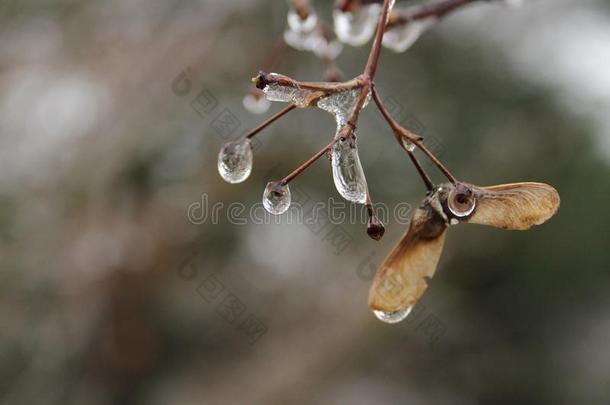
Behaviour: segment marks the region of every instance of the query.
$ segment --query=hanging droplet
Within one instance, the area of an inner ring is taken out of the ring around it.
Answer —
[[[342,138],[333,145],[331,162],[333,170],[333,177],[336,188],[340,195],[349,201],[362,204],[366,203],[367,184],[363,169],[359,158],[356,141],[356,137],[352,134],[347,138]]]
[[[375,316],[380,320],[387,323],[392,324],[397,323],[405,319],[410,313],[413,307],[409,307],[404,309],[393,311],[386,312],[384,311],[376,311],[378,310],[373,311]]]
[[[312,51],[315,43],[316,38],[315,33],[310,33],[296,32],[289,29],[284,32],[284,40],[286,44],[297,50],[302,51]]]
[[[414,152],[416,148],[416,145],[404,137],[402,137],[402,142],[406,150],[407,150],[410,152]]]
[[[266,99],[262,93],[256,94],[249,92],[244,96],[243,103],[244,107],[250,112],[254,114],[262,114],[268,111],[271,105],[270,101]]]
[[[288,184],[283,184],[279,181],[272,182],[269,182],[266,187],[263,194],[263,205],[268,212],[275,215],[280,215],[287,211],[291,203],[291,193]]]
[[[315,55],[320,58],[336,59],[343,49],[343,45],[339,41],[335,39],[329,40],[321,35],[317,35],[312,38],[312,49]]]
[[[219,173],[224,180],[233,184],[242,182],[248,178],[252,169],[253,157],[250,139],[244,138],[236,141],[225,143],[221,149],[218,158],[218,169]]]
[[[305,19],[302,18],[295,9],[291,8],[288,13],[287,18],[289,28],[294,32],[300,32],[305,33],[310,32],[316,27],[318,20],[317,16],[314,12],[310,11]]]
[[[379,4],[361,5],[357,10],[351,11],[344,11],[337,9],[334,10],[333,15],[335,32],[339,40],[352,46],[361,46],[368,42],[372,37],[375,31],[379,15],[381,8]]]
[[[403,52],[410,48],[424,32],[436,23],[438,19],[435,17],[430,17],[420,20],[408,21],[390,28],[385,33],[383,39],[383,45],[388,48],[396,52]]]

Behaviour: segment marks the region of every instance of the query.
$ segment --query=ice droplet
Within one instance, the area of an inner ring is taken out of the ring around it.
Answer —
[[[221,148],[218,158],[218,169],[219,173],[224,180],[230,183],[234,184],[242,182],[248,178],[252,170],[253,158],[250,139],[244,137],[243,139],[226,143]]]
[[[403,136],[402,141],[402,142],[405,148],[410,152],[414,152],[416,148],[416,145],[405,138]]]
[[[331,161],[335,186],[340,195],[349,201],[362,204],[366,203],[367,188],[367,184],[363,169],[359,158],[355,135],[351,135],[349,138],[338,140],[332,147]]]
[[[378,310],[373,311],[375,316],[380,320],[387,323],[392,324],[397,323],[405,319],[410,313],[413,307],[407,307],[407,308],[394,311],[376,311]]]
[[[306,19],[302,19],[298,14],[295,9],[291,8],[288,13],[287,17],[288,25],[291,31],[305,33],[310,32],[316,27],[318,20],[317,16],[314,12],[310,12]]]
[[[386,31],[383,38],[383,45],[389,49],[399,53],[405,51],[413,45],[422,34],[436,23],[438,19],[435,17],[429,17],[421,20],[407,21],[406,23],[395,26]]]
[[[286,30],[284,33],[284,40],[288,45],[297,50],[304,51],[309,51],[313,50],[316,38],[312,33],[308,33],[296,32],[292,30]]]
[[[311,51],[318,57],[323,58],[336,59],[343,49],[343,45],[338,40],[332,40],[328,41],[324,36],[317,32],[305,33],[297,32],[290,30],[286,30],[284,33],[284,40],[288,45],[297,50],[304,51]]]
[[[244,96],[243,103],[244,107],[250,112],[254,114],[260,114],[264,113],[269,110],[271,102],[263,96],[250,93],[248,93]]]
[[[263,194],[263,205],[268,212],[275,215],[280,215],[287,211],[291,203],[291,193],[288,184],[283,185],[278,180],[273,182],[269,182],[266,187]]]
[[[336,59],[343,49],[343,45],[339,41],[335,39],[329,41],[328,39],[321,35],[316,35],[312,40],[312,49],[315,55],[321,58]]]
[[[335,8],[333,15],[335,32],[339,40],[352,46],[359,46],[363,45],[370,40],[374,33],[381,8],[380,4],[371,4],[362,6],[355,11],[342,11]]]

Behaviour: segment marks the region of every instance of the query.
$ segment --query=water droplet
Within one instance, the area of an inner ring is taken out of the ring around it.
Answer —
[[[266,99],[263,95],[259,95],[250,93],[248,93],[244,96],[243,103],[244,107],[250,112],[254,114],[262,114],[268,111],[270,107],[270,101]]]
[[[313,12],[309,12],[309,15],[304,19],[301,18],[295,9],[291,8],[288,13],[287,18],[289,29],[295,32],[300,32],[305,33],[310,32],[316,27],[318,20],[317,15]]]
[[[403,52],[410,48],[424,32],[436,23],[438,19],[435,17],[430,17],[425,19],[410,21],[395,26],[386,31],[383,38],[383,45],[388,48],[396,52]]]
[[[218,170],[222,178],[226,181],[233,184],[242,182],[248,178],[252,170],[253,158],[250,139],[245,138],[232,142],[225,143],[221,149],[218,158]]]
[[[367,184],[363,169],[359,158],[355,136],[352,135],[346,139],[337,141],[333,146],[331,162],[333,171],[333,177],[336,188],[340,195],[349,201],[362,204],[366,203],[367,188]]]
[[[407,308],[394,311],[376,311],[378,310],[373,311],[375,316],[380,320],[387,323],[392,324],[397,323],[405,319],[410,313],[413,307],[407,307]]]
[[[275,215],[280,215],[287,211],[291,203],[291,193],[288,184],[282,185],[281,181],[275,181],[273,182],[269,182],[266,187],[263,194],[263,205],[268,212]]]
[[[335,32],[339,40],[352,46],[361,46],[368,42],[372,37],[375,31],[378,17],[381,9],[379,4],[362,5],[356,11],[348,11],[334,10],[333,15]]]

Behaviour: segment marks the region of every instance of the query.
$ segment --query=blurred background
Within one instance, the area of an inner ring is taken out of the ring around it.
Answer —
[[[0,1],[0,401],[4,404],[455,404],[505,404],[610,403],[610,217],[607,213],[610,193],[610,6],[607,1],[526,0],[521,7],[480,3],[455,13],[425,35],[404,55],[383,50],[377,81],[381,93],[402,122],[421,132],[458,179],[482,185],[538,180],[554,185],[562,196],[561,212],[544,225],[522,233],[475,226],[452,227],[437,273],[423,299],[406,321],[392,326],[377,321],[366,305],[372,272],[406,229],[391,219],[381,243],[368,238],[362,223],[288,224],[286,218],[255,221],[248,214],[259,204],[265,182],[282,177],[328,142],[336,125],[329,113],[296,109],[257,137],[252,176],[240,186],[224,183],[216,170],[218,149],[284,106],[276,103],[262,116],[247,112],[242,103],[252,77],[263,67],[286,26],[287,5],[284,1],[150,0],[73,1],[4,0]],[[360,119],[360,154],[374,200],[395,207],[401,203],[418,204],[425,192],[420,180],[375,108],[366,108]],[[309,202],[338,199],[327,160],[323,159],[295,181],[293,192]],[[324,65],[311,53],[285,49],[273,70],[304,80],[321,80]],[[346,48],[336,61],[348,79],[357,75],[366,61],[368,47]],[[316,11],[330,21],[333,2],[316,1]],[[239,222],[228,217],[232,202],[244,204]]]

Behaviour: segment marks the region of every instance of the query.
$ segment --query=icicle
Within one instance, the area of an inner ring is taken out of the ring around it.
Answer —
[[[353,46],[359,46],[363,45],[371,39],[375,31],[381,7],[379,4],[371,4],[362,6],[355,11],[348,11],[334,10],[333,15],[335,32],[340,41]]]
[[[367,185],[365,175],[359,158],[355,134],[351,134],[349,137],[338,140],[332,147],[331,160],[333,172],[333,177],[336,188],[340,195],[349,201],[362,204],[366,203]]]

